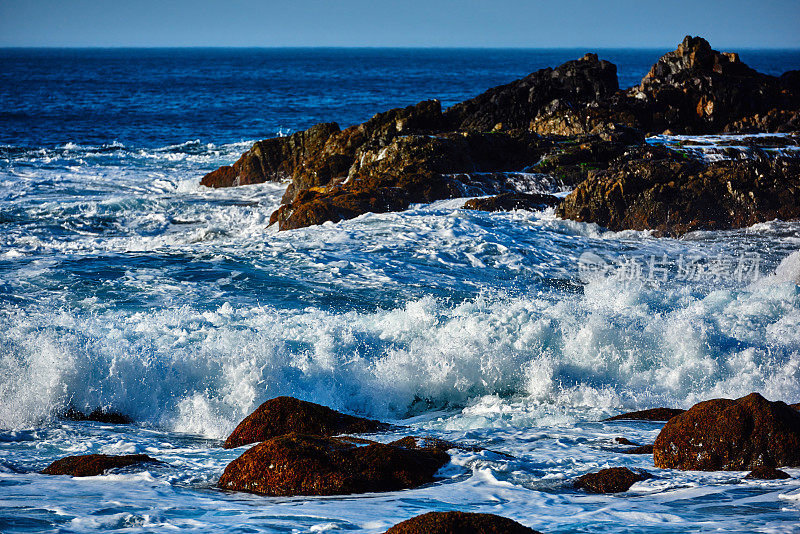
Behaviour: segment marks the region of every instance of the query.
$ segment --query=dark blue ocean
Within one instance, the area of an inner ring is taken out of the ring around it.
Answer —
[[[588,50],[308,49],[1,49],[0,68],[0,532],[384,532],[390,525],[426,511],[454,509],[502,514],[546,533],[796,532],[800,519],[800,469],[787,481],[749,481],[740,472],[702,473],[654,469],[651,457],[624,454],[615,437],[651,444],[661,425],[647,422],[597,422],[620,411],[664,406],[685,407],[712,397],[738,397],[756,390],[772,400],[800,401],[800,222],[773,221],[737,231],[692,233],[679,239],[654,238],[649,232],[611,232],[592,224],[558,220],[553,211],[489,213],[462,210],[464,198],[416,206],[403,213],[367,214],[350,221],[279,233],[267,224],[287,184],[268,184],[213,190],[198,186],[204,173],[234,161],[258,139],[290,133],[327,120],[347,127],[388,109],[436,97],[445,107],[536,70],[582,56]],[[509,453],[456,451],[438,482],[415,490],[341,498],[270,498],[217,491],[214,486],[226,464],[243,451],[220,448],[231,429],[264,400],[287,394],[408,427],[371,438],[386,441],[408,434],[437,436]],[[37,474],[57,457],[94,452],[151,454],[164,465],[80,479]],[[656,475],[621,495],[591,496],[571,489],[573,477],[611,465],[640,467]],[[595,50],[617,65],[621,88],[636,85],[664,50]],[[800,68],[800,51],[739,50],[742,61],[769,75]],[[102,406],[129,415],[132,426],[66,421],[58,416],[70,406],[87,412]],[[527,190],[565,194],[548,176],[519,175]],[[607,263],[607,276],[586,277],[581,268],[586,253]],[[735,137],[706,137],[696,150],[713,152],[715,142],[736,143]],[[656,259],[666,279],[647,275]],[[696,261],[691,277],[680,269]],[[661,135],[650,142],[678,142]]]

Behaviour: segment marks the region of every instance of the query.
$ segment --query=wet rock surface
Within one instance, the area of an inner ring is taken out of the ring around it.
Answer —
[[[290,434],[269,439],[251,448],[227,466],[218,484],[221,489],[249,492],[275,496],[310,495],[336,495],[391,491],[416,487],[434,481],[436,472],[450,460],[448,454],[437,447],[407,447],[397,444],[384,444],[362,439],[321,437],[296,434]]]
[[[762,467],[800,467],[800,413],[782,402],[770,402],[756,392],[739,399],[715,399],[699,403],[683,414],[670,419],[658,435],[654,445],[654,462],[656,467],[689,470],[744,470]]]
[[[660,407],[661,408],[656,408],[631,412],[621,414],[605,419],[605,421],[632,420],[663,421],[667,421],[675,416],[685,412],[686,410]]]
[[[75,477],[96,476],[101,475],[108,470],[129,467],[134,465],[160,463],[159,461],[144,454],[120,455],[91,454],[87,455],[71,456],[56,460],[40,473],[51,475],[70,475]]]
[[[590,493],[615,493],[627,491],[635,482],[645,480],[652,477],[649,473],[642,471],[633,471],[627,468],[617,467],[604,469],[598,472],[585,474],[577,479],[574,483],[574,487],[578,489],[582,489]]]
[[[233,448],[266,440],[278,436],[291,433],[297,433],[324,436],[376,432],[391,429],[391,425],[368,419],[345,414],[321,405],[301,400],[291,397],[283,396],[266,401],[240,423],[223,444],[225,448]]]
[[[404,521],[390,528],[385,534],[538,534],[536,531],[510,519],[492,514],[472,513],[453,511],[447,512],[430,512]]]

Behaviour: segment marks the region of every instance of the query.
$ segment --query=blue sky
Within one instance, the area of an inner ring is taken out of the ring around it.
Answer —
[[[800,0],[655,1],[645,0],[548,1],[498,0],[404,0],[400,1],[354,0],[284,0],[280,1],[228,0],[131,0],[0,0],[0,46],[428,46],[459,47],[644,47],[673,48],[685,34],[705,36],[715,48],[800,47]]]

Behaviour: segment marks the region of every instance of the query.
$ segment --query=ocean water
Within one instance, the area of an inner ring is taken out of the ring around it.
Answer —
[[[656,238],[645,232],[609,232],[591,224],[559,220],[552,211],[488,213],[461,210],[464,199],[414,206],[404,213],[367,214],[351,221],[280,233],[266,226],[286,184],[266,184],[212,191],[197,185],[202,174],[235,160],[255,140],[335,119],[344,127],[389,108],[438,97],[446,106],[541,68],[581,56],[586,50],[0,50],[0,410],[0,532],[382,532],[392,524],[426,511],[454,509],[502,514],[544,532],[800,532],[800,469],[787,481],[743,481],[744,472],[698,473],[655,469],[647,456],[623,455],[615,437],[651,444],[661,424],[645,422],[598,422],[621,411],[661,406],[686,407],[710,397],[737,397],[755,390],[774,400],[800,401],[800,223],[775,221],[736,231],[694,233],[679,239]],[[291,395],[408,427],[372,437],[385,442],[407,434],[438,436],[509,453],[457,452],[437,483],[415,490],[353,497],[273,498],[217,491],[213,486],[227,463],[244,450],[222,450],[220,441],[258,404],[277,395]],[[36,474],[56,458],[89,452],[150,454],[166,463],[150,469],[77,479]],[[641,467],[656,475],[619,496],[591,496],[571,489],[571,478],[607,466]],[[636,84],[663,50],[600,50],[600,55],[617,63],[622,87]],[[800,51],[741,51],[741,58],[760,71],[775,74],[800,66]],[[133,426],[63,421],[57,415],[70,406],[86,411],[102,406],[132,416]],[[537,178],[527,189],[564,193],[556,184]]]

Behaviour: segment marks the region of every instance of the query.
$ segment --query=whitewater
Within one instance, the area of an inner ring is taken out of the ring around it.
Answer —
[[[202,174],[236,160],[257,137],[163,141],[132,133],[100,143],[89,136],[34,142],[30,132],[0,146],[0,532],[382,532],[399,521],[434,509],[497,513],[544,532],[800,532],[800,469],[787,469],[789,481],[745,481],[741,472],[676,472],[652,468],[652,457],[623,454],[619,436],[640,444],[652,443],[662,424],[643,421],[601,422],[621,412],[663,406],[682,408],[713,397],[737,398],[756,390],[771,400],[800,401],[800,222],[774,221],[739,230],[692,233],[679,239],[655,237],[648,232],[609,232],[595,225],[557,219],[552,210],[491,213],[461,209],[466,198],[413,206],[406,212],[364,215],[352,220],[283,232],[267,225],[287,185],[270,183],[222,189],[199,187]],[[261,402],[284,394],[407,427],[368,438],[387,442],[408,434],[439,437],[491,450],[456,451],[436,483],[413,490],[359,496],[274,498],[221,491],[214,487],[225,466],[243,451],[222,449],[222,439]],[[89,453],[145,453],[165,463],[143,470],[82,478],[50,477],[36,473],[58,457]],[[613,465],[643,468],[656,475],[619,495],[589,495],[570,488],[575,476]],[[132,425],[68,421],[60,417],[70,407],[87,412],[99,407],[129,415]],[[515,178],[522,190],[566,194],[562,185],[548,176],[519,174]],[[719,138],[659,138],[651,143],[675,143],[717,159]],[[587,252],[606,269],[586,275]]]

